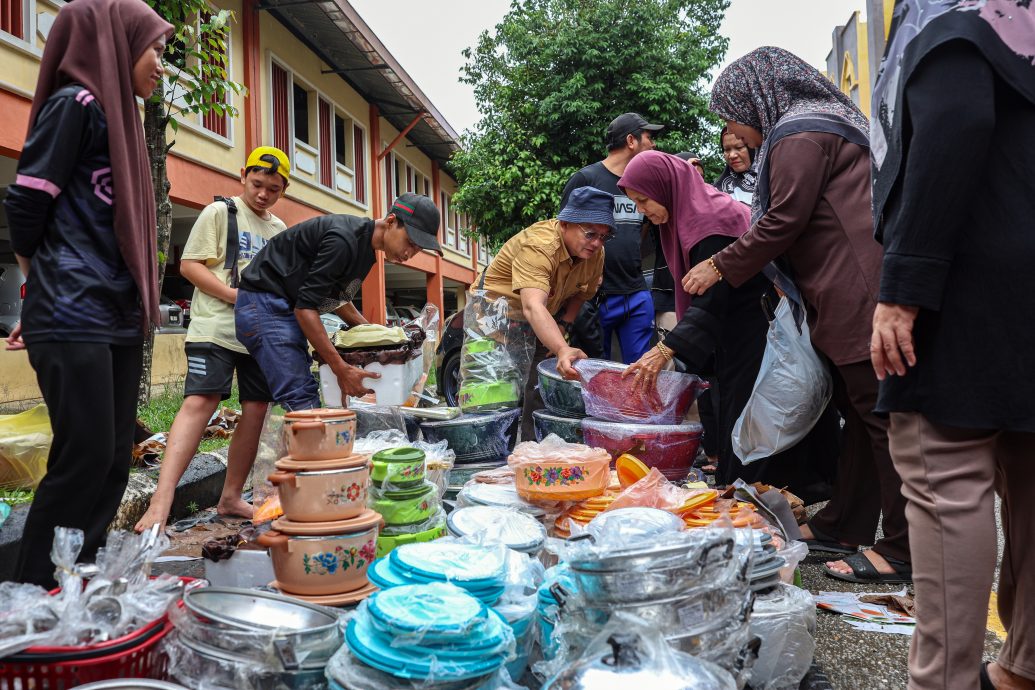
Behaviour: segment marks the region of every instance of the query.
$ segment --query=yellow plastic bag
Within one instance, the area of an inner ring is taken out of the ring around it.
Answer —
[[[48,412],[45,405],[41,404],[29,410],[15,415],[0,415],[0,488],[36,488],[46,471],[48,457],[52,439],[52,433]]]

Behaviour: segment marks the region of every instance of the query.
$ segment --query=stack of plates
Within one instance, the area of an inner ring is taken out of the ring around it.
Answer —
[[[567,539],[570,535],[569,519],[584,527],[613,503],[620,491],[609,487],[604,494],[580,501],[559,516],[554,523],[554,533],[556,537]]]
[[[778,554],[770,534],[755,530],[752,561],[752,568],[750,576],[750,588],[756,592],[766,590],[779,584],[780,580],[779,575],[780,571],[786,564],[785,559]]]
[[[487,546],[437,541],[433,542],[401,545],[384,558],[374,561],[367,574],[372,584],[383,590],[407,585],[441,583],[450,582],[490,607],[497,602],[505,590],[506,564],[506,548],[502,546]]]
[[[526,501],[518,495],[516,488],[513,484],[490,484],[473,481],[469,481],[462,487],[457,498],[461,506],[473,505],[494,506],[518,510],[538,518],[545,516],[546,512],[542,507]]]
[[[454,510],[447,518],[447,527],[452,535],[459,538],[467,538],[478,543],[498,543],[520,552],[536,556],[542,549],[547,538],[546,530],[538,520],[530,515],[512,509],[490,506],[469,506]]]
[[[441,682],[477,678],[492,673],[502,667],[514,648],[514,632],[501,616],[461,589],[449,584],[436,584],[402,586],[376,593],[348,624],[345,639],[351,653],[362,663],[400,679]]]

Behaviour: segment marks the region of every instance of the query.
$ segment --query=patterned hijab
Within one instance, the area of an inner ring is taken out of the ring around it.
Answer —
[[[661,243],[666,262],[677,284],[691,267],[688,254],[704,238],[715,235],[739,238],[749,229],[749,215],[746,206],[708,184],[688,162],[678,157],[657,151],[648,151],[639,154],[630,161],[617,185],[624,191],[636,190],[667,209],[669,216],[668,221],[659,227]],[[690,305],[690,297],[680,286],[675,292],[677,314],[682,315]]]
[[[868,140],[869,122],[852,101],[817,70],[792,53],[778,47],[761,47],[732,63],[720,74],[713,87],[709,109],[722,118],[753,127],[762,133],[763,144],[754,163],[759,173],[759,189],[752,201],[752,223],[756,222],[768,209],[768,168],[766,161],[768,150],[779,138],[772,136],[778,127],[783,134],[806,131],[826,131],[840,134],[850,141],[865,144]]]
[[[873,125],[871,129],[871,152],[874,169],[873,198],[878,240],[880,236],[880,219],[885,204],[899,176],[903,153],[902,134],[903,114],[898,106],[902,101],[904,87],[910,75],[926,54],[939,45],[954,39],[968,40],[980,50],[1000,77],[1031,102],[1035,104],[1035,5],[1029,0],[897,0],[891,26],[891,37],[879,70],[873,96]]]
[[[97,99],[105,115],[114,190],[114,231],[120,252],[139,291],[145,318],[158,326],[160,320],[155,200],[142,122],[132,84],[132,74],[135,63],[159,37],[172,35],[173,27],[142,0],[75,0],[64,5],[59,12],[49,35],[43,54],[29,121],[30,133],[40,110],[53,93],[69,84],[81,84]]]

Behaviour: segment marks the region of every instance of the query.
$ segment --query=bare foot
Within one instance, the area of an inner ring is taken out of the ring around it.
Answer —
[[[253,506],[239,497],[234,498],[222,497],[217,505],[217,513],[222,516],[242,517],[250,520],[253,516]]]
[[[135,525],[134,529],[137,533],[141,533],[149,529],[155,524],[160,524],[164,529],[171,507],[171,501],[166,500],[156,493],[151,499],[148,509],[145,513]]]
[[[867,549],[862,552],[876,569],[880,574],[893,574],[897,571],[879,554],[872,549]],[[852,568],[842,560],[826,562],[826,566],[836,572],[847,575],[853,574]]]
[[[997,690],[1035,690],[1035,680],[1028,679],[1013,673],[1001,667],[996,662],[988,663],[987,671],[990,679]]]

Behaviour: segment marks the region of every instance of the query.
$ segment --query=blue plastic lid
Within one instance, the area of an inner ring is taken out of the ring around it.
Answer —
[[[369,598],[368,609],[370,615],[403,634],[422,632],[464,634],[486,621],[488,614],[484,604],[460,588],[449,584],[430,584],[426,585],[406,585],[396,587],[376,593]]]
[[[447,579],[452,581],[488,586],[501,583],[505,575],[506,561],[506,548],[502,546],[484,546],[460,543],[451,543],[439,541],[403,545],[392,551],[389,557],[393,565],[420,575],[438,579]]]

